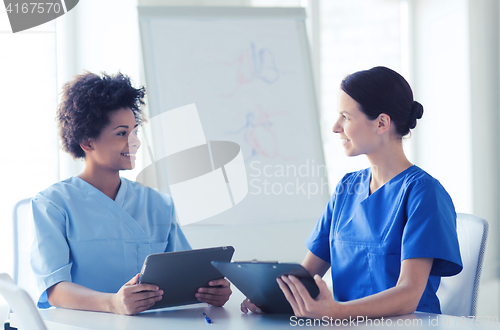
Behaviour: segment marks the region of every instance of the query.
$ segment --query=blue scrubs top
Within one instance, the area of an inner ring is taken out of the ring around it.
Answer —
[[[140,271],[145,258],[148,254],[192,249],[176,221],[173,202],[171,197],[123,178],[115,200],[111,199],[99,190],[78,177],[72,177],[53,185],[40,193],[32,200],[32,204],[35,227],[35,240],[31,255],[31,265],[37,279],[40,296],[37,307],[44,308],[50,307],[46,290],[61,281],[73,282],[100,292],[116,293],[121,287]]]
[[[451,198],[439,182],[417,166],[411,166],[393,178],[369,196],[371,168],[348,174],[341,180],[317,224],[306,241],[307,248],[315,255],[331,264],[334,296],[337,301],[349,301],[378,293],[396,285],[400,272],[401,261],[410,258],[434,258],[433,264],[428,282],[417,309],[423,312],[440,313],[440,305],[436,293],[442,276],[450,276],[460,273],[462,266],[456,230],[456,214]]]

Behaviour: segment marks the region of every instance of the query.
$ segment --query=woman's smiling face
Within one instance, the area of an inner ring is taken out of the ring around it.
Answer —
[[[120,170],[133,169],[135,166],[136,153],[141,144],[137,137],[138,127],[134,114],[130,108],[124,108],[111,112],[109,116],[110,123],[102,129],[99,137],[90,141],[92,151],[85,156],[91,157],[95,165],[112,170]]]
[[[368,154],[372,152],[376,145],[376,141],[378,136],[377,131],[377,120],[370,120],[359,108],[359,104],[347,94],[344,91],[340,90],[338,97],[338,107],[337,109],[339,116],[333,127],[333,132],[339,134],[346,154],[348,156],[355,156],[363,154]]]

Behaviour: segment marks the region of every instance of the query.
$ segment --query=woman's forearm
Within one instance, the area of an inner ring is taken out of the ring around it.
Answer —
[[[64,281],[58,283],[47,290],[48,298],[49,302],[52,306],[61,307],[72,309],[105,312],[113,312],[112,302],[114,294],[99,292],[74,283]]]
[[[136,274],[133,278],[123,285],[116,294],[98,292],[80,285],[69,282],[60,282],[47,290],[49,303],[54,306],[73,309],[114,313],[128,315],[134,315],[150,308],[158,301],[162,299],[163,292],[158,286],[150,284],[138,284],[139,274]]]
[[[308,251],[305,258],[302,263],[302,266],[309,271],[309,273],[313,276],[317,274],[323,277],[330,267],[330,264],[326,262],[312,253],[312,252]]]
[[[341,302],[336,317],[337,318],[343,319],[351,317],[363,316],[368,318],[381,317],[396,316],[408,314],[415,312],[422,293],[416,292],[413,287],[397,286],[376,294],[359,299],[342,303]]]

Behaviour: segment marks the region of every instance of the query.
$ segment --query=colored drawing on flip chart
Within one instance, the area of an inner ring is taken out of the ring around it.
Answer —
[[[245,113],[245,124],[237,130],[226,132],[229,134],[234,134],[242,136],[246,145],[250,148],[250,153],[244,155],[245,162],[249,162],[257,157],[270,158],[268,159],[276,158],[284,160],[291,160],[295,157],[290,157],[283,154],[280,150],[280,137],[274,127],[274,121],[280,116],[286,116],[288,112],[280,111],[271,112],[267,110],[259,103],[257,106],[257,111],[249,112]],[[282,144],[287,141],[281,141]]]
[[[270,48],[257,48],[254,42],[250,42],[250,48],[246,48],[240,52],[235,60],[231,61],[220,62],[220,65],[234,68],[235,72],[234,76],[235,84],[236,85],[233,90],[226,94],[220,94],[221,97],[233,97],[241,87],[257,80],[266,84],[274,84],[279,80],[281,71],[278,68],[274,54]]]

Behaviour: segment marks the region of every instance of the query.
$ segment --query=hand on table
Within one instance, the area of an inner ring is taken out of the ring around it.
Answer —
[[[276,279],[286,298],[292,307],[295,315],[299,317],[321,318],[324,316],[334,316],[333,313],[339,308],[340,304],[335,301],[325,282],[318,274],[314,276],[315,281],[320,291],[316,299],[312,298],[307,290],[300,280],[294,276],[291,275],[282,277]]]
[[[232,292],[229,281],[225,279],[220,279],[208,282],[210,287],[203,287],[198,289],[198,291],[195,295],[198,300],[209,304],[218,307],[222,307],[228,300]]]
[[[162,299],[163,291],[159,289],[156,285],[146,284],[138,284],[139,273],[132,278],[132,279],[122,286],[118,292],[113,296],[111,309],[115,314],[132,315],[137,314],[151,307],[158,301]]]

